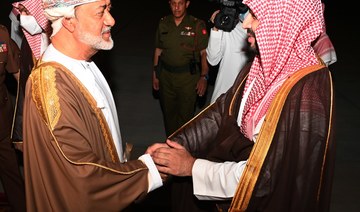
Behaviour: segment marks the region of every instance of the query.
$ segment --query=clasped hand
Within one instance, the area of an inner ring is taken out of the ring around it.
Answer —
[[[156,165],[160,173],[163,180],[167,178],[168,175],[183,176],[192,176],[192,168],[195,161],[195,158],[191,156],[189,152],[181,145],[171,140],[167,140],[166,143],[157,143],[150,146],[146,151],[146,153],[150,154]]]

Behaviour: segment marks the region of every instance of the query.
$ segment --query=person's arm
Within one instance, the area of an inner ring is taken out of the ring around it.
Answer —
[[[145,155],[141,155],[138,159],[142,161],[147,167],[149,169],[148,178],[148,192],[152,191],[162,186],[162,180],[160,176],[160,174],[157,169],[154,162],[149,154],[143,154]]]
[[[207,56],[206,49],[204,49],[200,51],[201,59],[201,76],[203,76],[203,77],[208,75],[209,68],[207,62]]]
[[[194,194],[198,199],[203,200],[226,200],[231,198],[234,196],[238,183],[246,165],[246,161],[234,162],[229,162],[231,161],[221,163],[213,162],[208,160],[200,159],[196,159],[193,165],[192,171],[192,175]]]
[[[200,51],[201,61],[201,73],[200,78],[198,82],[196,87],[197,93],[199,96],[203,96],[205,93],[207,88],[208,74],[209,67],[208,66],[206,56],[206,50],[204,49]]]
[[[153,62],[154,66],[153,64],[153,75],[152,79],[153,83],[153,89],[155,90],[159,90],[159,81],[156,75],[156,70],[158,67],[159,62],[159,58],[162,52],[162,49],[158,48],[155,48]]]
[[[194,193],[199,200],[225,200],[233,197],[239,181],[245,167],[246,161],[234,162],[228,162],[218,163],[207,160],[194,158],[184,147],[177,143],[169,140],[167,140],[168,147],[160,147],[155,151],[152,154],[154,161],[157,165],[159,171],[168,174],[178,176],[192,176],[193,181]]]
[[[203,96],[205,93],[207,88],[208,72],[209,69],[206,57],[206,48],[208,44],[208,32],[207,32],[205,23],[201,20],[198,21],[196,28],[195,47],[194,47],[196,51],[199,51],[200,57],[201,69],[200,76],[201,76],[198,82],[196,87],[197,93],[199,96]]]
[[[223,50],[221,47],[221,46],[223,31],[218,29],[214,26],[210,31],[210,34],[207,48],[206,49],[207,57],[207,61],[208,61],[210,65],[214,66],[218,64],[221,60],[223,56]],[[220,10],[216,10],[212,15],[210,19],[211,22],[214,23],[215,16],[219,13]]]
[[[221,48],[222,46],[222,40],[223,32],[222,30],[216,31],[215,31],[212,29],[211,28],[210,35],[208,45],[206,49],[207,57],[207,61],[208,61],[210,65],[214,66],[218,64],[221,60],[223,56],[223,49]]]

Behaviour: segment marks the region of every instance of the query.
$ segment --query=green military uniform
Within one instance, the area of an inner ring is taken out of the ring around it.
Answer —
[[[176,26],[173,15],[169,15],[160,20],[156,34],[155,47],[163,50],[158,64],[160,66],[157,73],[159,81],[159,95],[164,117],[166,133],[168,136],[194,116],[196,99],[197,98],[196,89],[196,85],[200,76],[200,69],[198,68],[195,70],[190,68],[191,60],[196,60],[197,64],[200,64],[200,51],[207,48],[208,38],[205,22],[190,15],[186,15],[180,24]]]

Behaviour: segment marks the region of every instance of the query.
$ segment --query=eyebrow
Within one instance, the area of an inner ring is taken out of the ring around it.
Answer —
[[[253,18],[257,19],[257,17],[256,17],[251,9],[249,9],[249,13],[253,16]]]
[[[112,7],[111,1],[109,4],[102,5],[101,7],[105,8],[104,9],[108,8],[111,9]]]
[[[100,8],[104,10],[108,7],[107,6],[106,4],[102,5],[101,5],[97,8]]]
[[[99,6],[98,8],[100,8],[104,10],[108,9],[107,8],[111,9],[112,7],[111,1],[109,4],[104,4]]]

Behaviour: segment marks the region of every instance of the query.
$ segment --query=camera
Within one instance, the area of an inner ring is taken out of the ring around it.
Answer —
[[[239,17],[240,13],[244,13],[248,10],[247,6],[242,3],[242,0],[211,0],[209,1],[214,1],[219,4],[221,5],[220,11],[215,17],[214,22],[214,26],[219,29],[229,32],[233,30],[238,22],[239,22]]]

